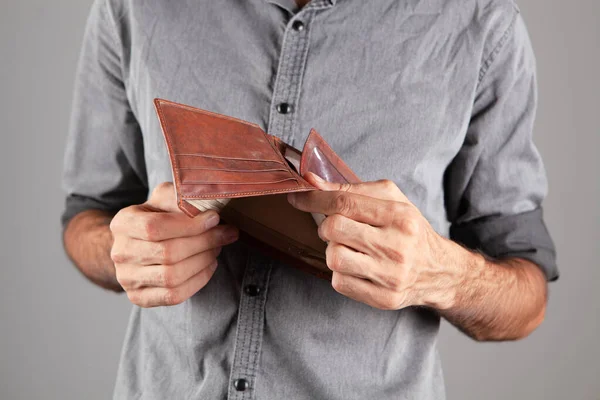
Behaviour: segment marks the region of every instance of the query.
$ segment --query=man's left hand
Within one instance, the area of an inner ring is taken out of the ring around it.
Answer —
[[[457,289],[462,284],[463,268],[459,259],[471,254],[457,244],[438,235],[420,212],[392,181],[385,180],[355,184],[337,184],[326,182],[314,174],[308,173],[305,177],[309,182],[321,190],[287,195],[289,202],[299,210],[324,214],[328,216],[319,227],[319,236],[328,243],[326,254],[327,265],[333,271],[332,286],[338,292],[351,298],[380,309],[394,310],[410,306],[428,306],[438,309],[447,309],[453,306]]]

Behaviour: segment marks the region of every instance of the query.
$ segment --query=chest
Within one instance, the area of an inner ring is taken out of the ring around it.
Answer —
[[[438,7],[415,10],[393,5],[401,2],[392,2],[386,7],[376,7],[370,3],[346,1],[328,9],[304,9],[295,16],[268,2],[192,2],[176,7],[165,1],[148,1],[129,16],[131,50],[126,67],[128,94],[143,132],[150,185],[171,179],[166,151],[152,105],[153,98],[160,97],[257,123],[268,132],[301,149],[311,128],[315,127],[363,180],[392,179],[417,202],[429,192],[440,190],[443,172],[462,144],[470,116],[480,56],[476,44],[464,37],[459,25],[453,26]],[[281,112],[283,103],[288,105],[287,112]]]

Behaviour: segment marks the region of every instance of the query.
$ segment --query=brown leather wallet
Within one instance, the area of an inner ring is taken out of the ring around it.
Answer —
[[[359,183],[359,179],[313,128],[310,133],[301,152],[274,136],[266,134],[258,125],[226,116],[161,99],[155,99],[154,103],[166,142],[172,169],[178,205],[183,212],[192,217],[209,208],[219,209],[222,219],[240,229],[240,238],[270,255],[290,265],[325,279],[331,279],[331,272],[327,267],[325,257],[326,244],[318,237],[317,230],[319,216],[297,210],[289,204],[286,197],[287,193],[317,190],[301,176],[310,171],[331,182],[340,183]]]

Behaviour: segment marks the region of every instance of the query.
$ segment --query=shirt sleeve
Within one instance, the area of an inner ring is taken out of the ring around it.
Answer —
[[[450,235],[451,239],[494,258],[518,257],[530,260],[542,269],[548,280],[556,280],[558,276],[554,244],[544,223],[541,205],[547,191],[547,182],[541,158],[532,140],[532,134],[537,101],[535,69],[535,61],[528,34],[520,14],[516,12],[513,20],[483,60],[471,118],[463,146],[447,170],[445,177],[446,206],[450,224]]]
[[[148,192],[141,131],[128,100],[123,73],[124,53],[115,23],[114,12],[106,0],[96,0],[93,5],[87,23],[76,76],[73,105],[64,161],[63,186],[66,193],[65,209],[61,217],[63,228],[74,215],[85,210],[96,209],[116,212],[123,207],[145,201]]]

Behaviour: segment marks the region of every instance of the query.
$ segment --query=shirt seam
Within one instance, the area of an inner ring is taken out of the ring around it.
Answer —
[[[107,17],[110,31],[110,38],[113,43],[115,47],[115,51],[118,55],[119,59],[119,65],[121,74],[119,78],[124,89],[125,89],[125,84],[123,72],[123,64],[122,66],[123,59],[122,54],[123,48],[121,41],[120,42],[116,22],[116,17],[115,13],[108,0],[103,0],[106,16]]]
[[[520,12],[515,6],[515,13],[513,18],[511,22],[503,34],[494,47],[490,54],[486,57],[480,70],[478,76],[477,89],[480,85],[487,73],[499,54],[505,46],[506,43],[512,32],[518,18]]]

